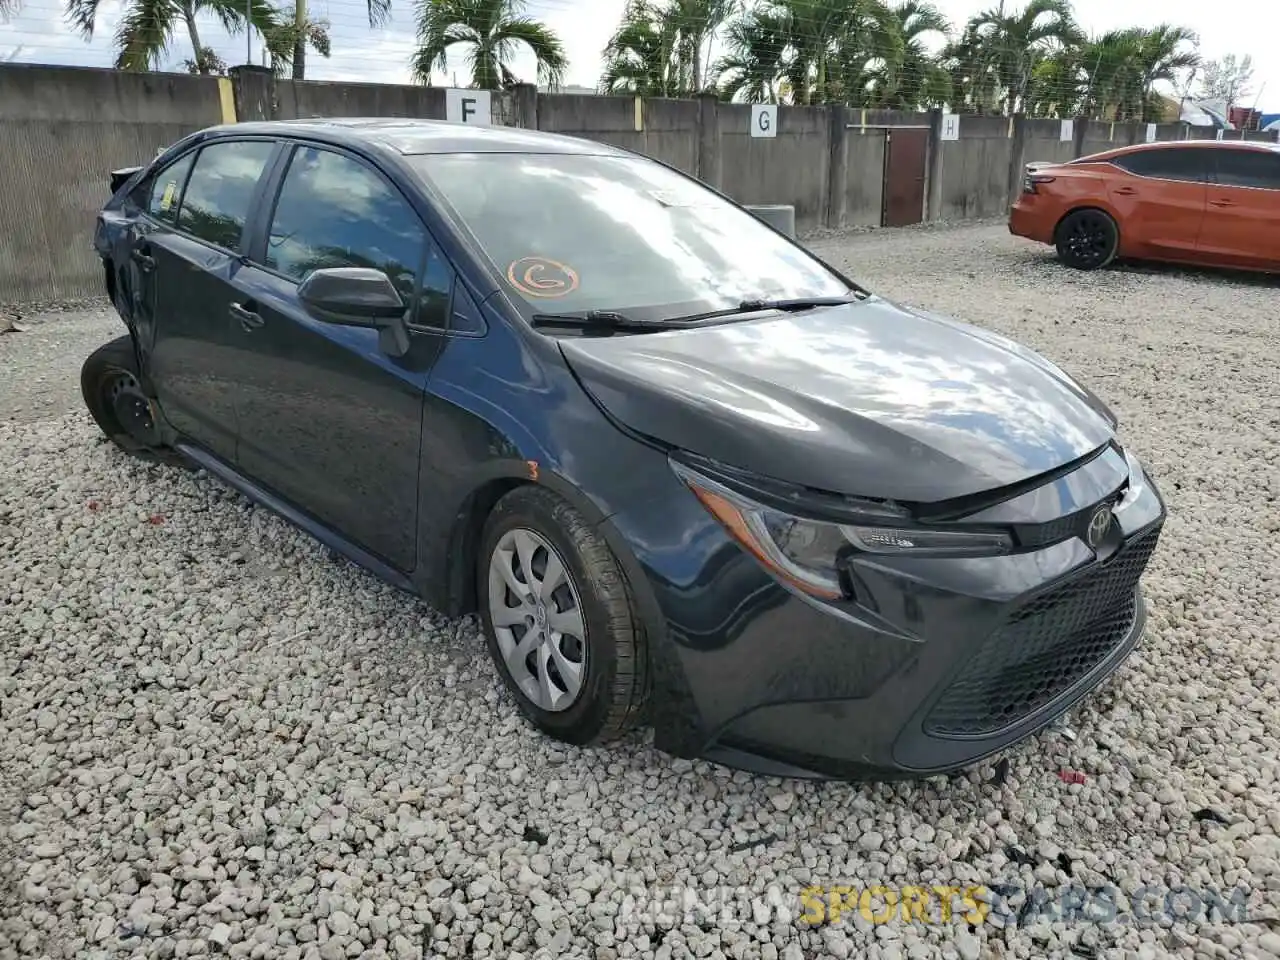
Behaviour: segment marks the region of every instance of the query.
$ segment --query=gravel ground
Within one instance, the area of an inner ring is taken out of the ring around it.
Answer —
[[[100,440],[79,404],[76,368],[91,347],[122,329],[102,310],[41,315],[27,332],[0,336],[0,825],[0,957],[318,957],[861,957],[1280,957],[1280,671],[1277,667],[1280,495],[1277,282],[1217,274],[1145,269],[1074,275],[993,225],[815,239],[814,249],[885,294],[1017,336],[1080,376],[1119,411],[1125,438],[1149,461],[1172,511],[1146,583],[1152,611],[1147,641],[1130,663],[1073,718],[1077,739],[1049,733],[962,777],[896,785],[815,784],[757,778],[657,754],[642,735],[609,749],[565,749],[533,734],[504,695],[472,621],[451,622],[334,558],[314,542],[201,475],[133,463]],[[1051,897],[1070,884],[1118,886],[1116,923],[1094,923],[996,910],[976,925],[959,919],[873,924],[852,909],[833,924],[805,923],[805,886],[1013,885]],[[1154,923],[1166,887],[1247,892],[1247,915],[1228,923]],[[680,890],[692,911],[656,902]],[[1140,915],[1144,885],[1159,891]]]

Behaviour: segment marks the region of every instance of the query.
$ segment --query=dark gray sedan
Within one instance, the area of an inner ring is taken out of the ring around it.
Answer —
[[[659,748],[768,772],[842,777],[920,775],[960,768],[1034,733],[1115,671],[1143,635],[1140,581],[1166,516],[1160,496],[1100,400],[1044,358],[994,334],[880,299],[716,192],[665,165],[598,143],[530,132],[407,120],[241,124],[192,134],[141,169],[120,172],[95,233],[108,290],[129,331],[85,361],[84,400],[104,431],[130,453],[201,466],[385,579],[451,613],[479,612],[497,673],[522,711],[546,733],[576,744],[604,740],[649,722]]]

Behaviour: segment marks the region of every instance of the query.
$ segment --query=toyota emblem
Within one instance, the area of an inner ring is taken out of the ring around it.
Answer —
[[[1093,514],[1089,521],[1086,534],[1088,545],[1095,550],[1101,543],[1110,528],[1113,516],[1109,505],[1104,505]]]

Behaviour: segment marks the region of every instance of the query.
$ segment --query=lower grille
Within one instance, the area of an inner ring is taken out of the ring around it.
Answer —
[[[972,737],[993,734],[1028,717],[1072,687],[1112,653],[1127,634],[1136,616],[1136,588],[1160,537],[1157,528],[1126,545],[1107,562],[1029,602],[983,642],[972,659],[954,679],[923,721],[925,733],[942,737]]]

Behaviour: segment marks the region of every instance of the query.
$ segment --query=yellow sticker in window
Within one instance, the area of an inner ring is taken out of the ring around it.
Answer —
[[[175,199],[177,190],[177,185],[176,181],[170,181],[166,186],[161,199],[160,207],[161,211],[168,211],[171,207]]]

